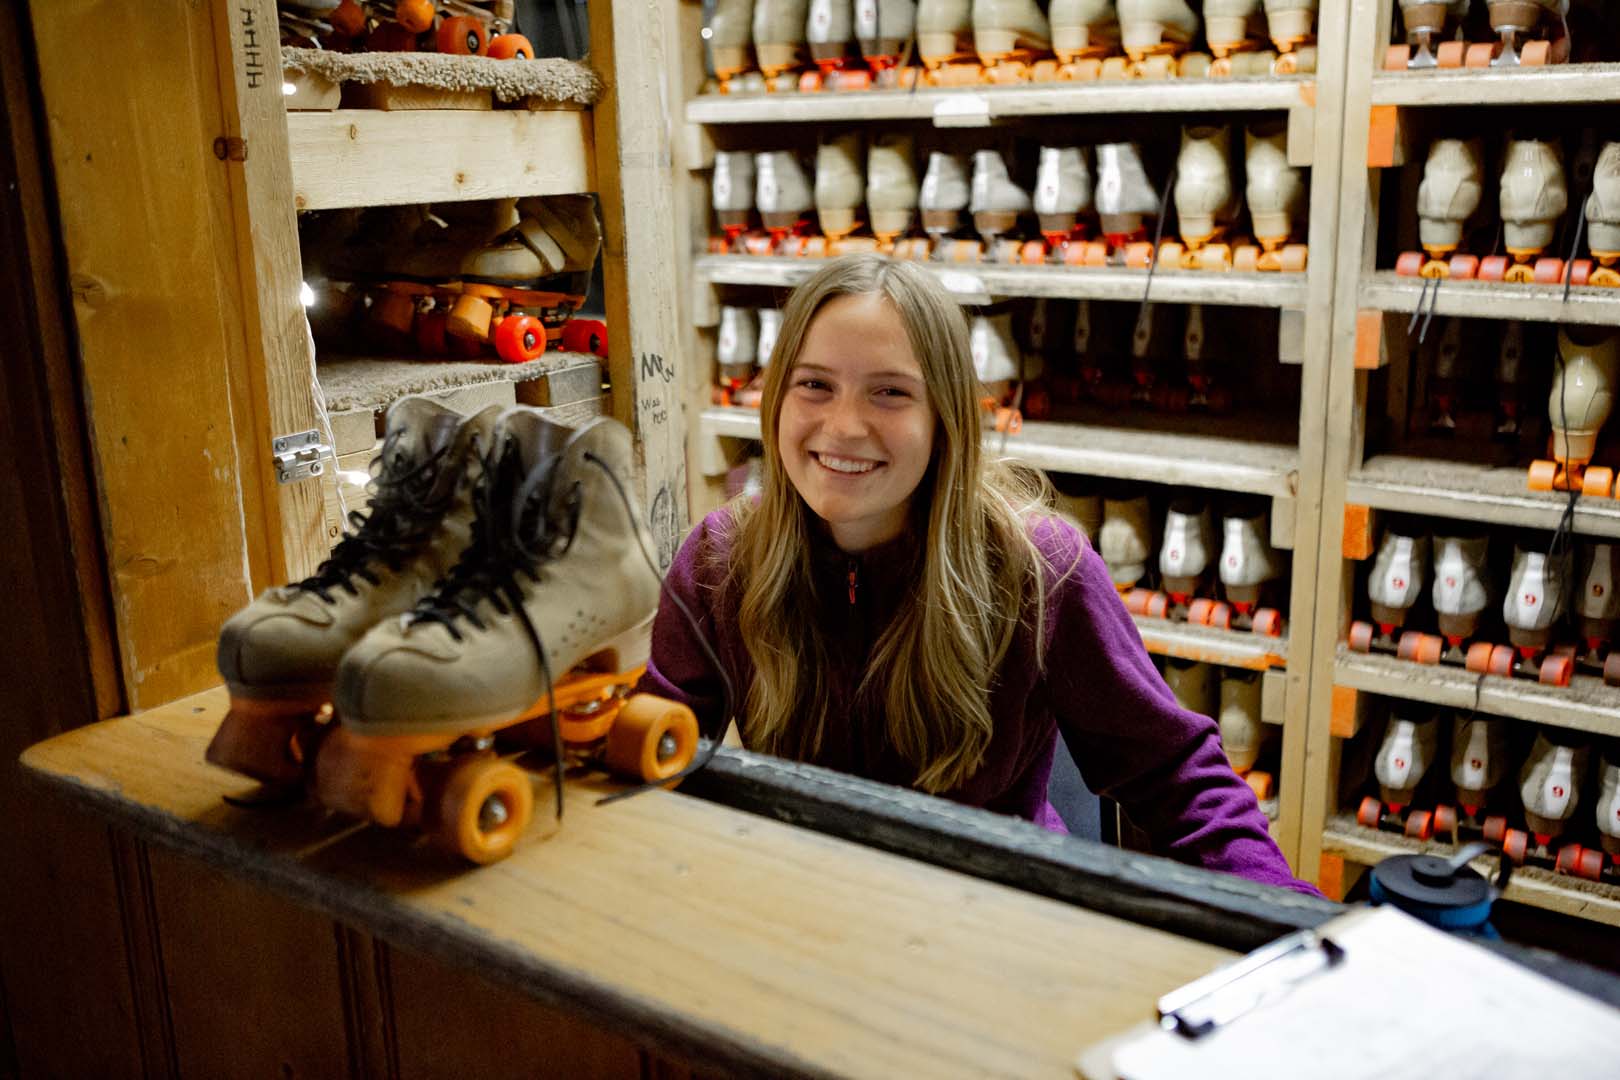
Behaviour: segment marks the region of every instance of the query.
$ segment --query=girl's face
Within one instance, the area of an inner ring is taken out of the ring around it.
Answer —
[[[936,421],[919,363],[912,352],[902,320],[891,304],[880,294],[843,295],[825,303],[812,320],[796,364],[789,373],[778,421],[778,449],[792,484],[814,512],[827,522],[837,545],[846,552],[859,552],[899,536],[904,528],[910,503],[931,459]]]

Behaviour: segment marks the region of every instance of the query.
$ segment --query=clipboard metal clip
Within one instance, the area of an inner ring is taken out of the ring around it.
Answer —
[[[1157,1008],[1161,1028],[1189,1039],[1199,1039],[1276,998],[1286,995],[1298,984],[1338,965],[1344,958],[1344,948],[1314,930],[1304,930],[1286,936],[1238,960],[1160,998]]]

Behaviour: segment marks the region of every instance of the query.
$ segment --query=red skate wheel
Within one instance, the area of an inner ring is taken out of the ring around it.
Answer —
[[[488,48],[488,37],[483,23],[475,16],[452,16],[441,22],[436,38],[437,52],[455,55],[484,55]]]
[[[432,0],[397,0],[394,10],[394,20],[411,33],[420,34],[432,28],[436,14]]]
[[[1355,621],[1350,627],[1347,644],[1352,651],[1364,653],[1370,652],[1376,631],[1372,624],[1362,621]]]
[[[1603,669],[1603,678],[1605,683],[1612,686],[1620,686],[1620,648],[1609,654],[1605,659]]]
[[[1578,287],[1590,285],[1591,281],[1592,261],[1587,259],[1577,259],[1569,262],[1569,279],[1571,284]]]
[[[1407,815],[1404,831],[1406,836],[1413,839],[1429,840],[1433,833],[1433,820],[1430,812],[1414,810]]]
[[[1437,834],[1454,836],[1458,826],[1458,821],[1456,809],[1448,805],[1437,805],[1433,813],[1433,831]]]
[[[1395,268],[1397,275],[1416,277],[1421,276],[1421,271],[1427,259],[1423,252],[1407,251],[1398,256]]]
[[[1567,655],[1549,655],[1543,659],[1539,672],[1539,681],[1544,684],[1562,687],[1568,686],[1574,673],[1575,664],[1574,657]]]
[[[1555,861],[1555,872],[1562,874],[1575,875],[1583,848],[1579,844],[1571,843],[1566,845],[1558,851]]]
[[[1529,838],[1527,833],[1516,829],[1507,829],[1503,838],[1503,852],[1514,864],[1522,866],[1525,860]]]
[[[1484,281],[1500,282],[1504,280],[1511,264],[1508,257],[1500,255],[1492,255],[1481,260],[1477,279]]]
[[[1480,260],[1478,256],[1467,254],[1454,254],[1448,262],[1448,276],[1455,280],[1474,280],[1479,274]]]
[[[1537,460],[1532,463],[1527,472],[1527,486],[1530,491],[1549,492],[1553,491],[1557,479],[1558,467],[1555,462],[1543,460]]]
[[[608,354],[608,334],[606,325],[599,320],[589,319],[572,319],[564,326],[561,341],[563,350],[568,352],[587,353],[606,358]]]
[[[366,16],[356,0],[342,0],[339,6],[325,17],[327,21],[338,35],[351,39],[358,36],[365,28]]]
[[[534,48],[526,36],[514,33],[507,33],[495,37],[489,44],[487,55],[496,59],[518,59],[534,60]]]
[[[1487,669],[1488,674],[1506,677],[1512,677],[1516,664],[1516,654],[1511,646],[1498,645],[1493,647],[1490,654]]]
[[[1536,260],[1533,270],[1533,279],[1535,283],[1549,285],[1562,283],[1564,267],[1563,260],[1551,257],[1546,257]]]
[[[1211,609],[1207,625],[1216,628],[1226,630],[1231,629],[1232,609],[1227,603],[1216,603]]]
[[[1194,598],[1189,606],[1187,618],[1189,623],[1200,625],[1209,625],[1215,602],[1207,598]]]
[[[1137,588],[1132,588],[1125,594],[1124,601],[1128,611],[1135,615],[1147,615],[1150,600],[1155,595],[1152,590]]]
[[[1477,674],[1485,674],[1490,672],[1490,663],[1494,647],[1490,642],[1475,642],[1469,645],[1465,657],[1465,667],[1469,672]]]
[[[1500,815],[1487,816],[1483,826],[1483,837],[1489,843],[1499,845],[1503,843],[1507,829],[1507,819]]]
[[[1437,635],[1423,634],[1414,634],[1404,635],[1401,644],[1404,648],[1406,637],[1415,636],[1416,640],[1408,658],[1420,664],[1436,665],[1440,662],[1444,646],[1444,640]]]
[[[1459,69],[1465,65],[1466,48],[1467,42],[1453,40],[1440,43],[1436,51],[1436,58],[1439,68]]]
[[[511,315],[502,319],[495,329],[492,340],[497,352],[501,359],[509,363],[519,363],[536,359],[544,353],[547,344],[544,329],[539,319],[526,315]]]
[[[1591,881],[1599,881],[1603,878],[1604,853],[1599,849],[1582,848],[1576,870],[1576,875]]]
[[[447,315],[442,311],[432,311],[421,315],[416,319],[415,338],[418,349],[424,356],[443,356],[449,354],[449,346],[446,333]]]
[[[1259,635],[1270,637],[1280,637],[1283,631],[1283,619],[1281,613],[1274,609],[1262,608],[1255,612],[1252,624],[1252,632]]]
[[[1377,828],[1382,814],[1382,805],[1378,799],[1369,796],[1363,799],[1357,811],[1357,823],[1368,828]]]

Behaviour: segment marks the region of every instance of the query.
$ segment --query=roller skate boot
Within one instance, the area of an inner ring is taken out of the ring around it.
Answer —
[[[1508,672],[1502,672],[1500,657],[1493,654],[1491,674],[1518,674],[1550,685],[1567,686],[1573,673],[1574,659],[1572,655],[1551,649],[1552,627],[1564,611],[1567,589],[1566,570],[1560,557],[1549,558],[1544,551],[1531,551],[1516,545],[1509,583],[1504,600],[1503,613],[1511,643],[1519,653]]]
[[[652,541],[633,493],[633,447],[627,428],[604,417],[575,430],[552,423],[537,411],[520,405],[503,413],[474,498],[473,540],[434,590],[405,617],[379,623],[345,654],[338,669],[334,701],[339,724],[322,745],[316,764],[316,794],[328,809],[386,826],[410,824],[432,833],[443,846],[478,863],[494,862],[509,853],[533,813],[530,776],[495,752],[497,737],[509,748],[550,747],[556,755],[558,816],[562,808],[561,773],[569,758],[583,753],[604,761],[612,772],[645,781],[667,780],[686,766],[696,749],[697,725],[689,711],[652,699],[626,700],[646,665],[661,583],[651,559]]]
[[[1507,750],[1506,722],[1498,718],[1474,715],[1468,718],[1458,715],[1453,717],[1450,774],[1458,804],[1441,803],[1434,811],[1434,832],[1456,845],[1466,838],[1481,837],[1491,844],[1501,844],[1508,822],[1501,814],[1485,814],[1506,772]]]
[[[752,254],[798,254],[808,227],[808,215],[813,206],[812,186],[805,176],[797,157],[789,151],[774,151],[755,154],[755,203],[768,236],[768,243],[749,246]]]
[[[920,186],[912,162],[912,143],[910,137],[898,135],[881,135],[874,138],[867,157],[866,202],[878,250],[906,258],[917,245],[908,240],[916,220]]]
[[[1071,80],[1092,80],[1100,78],[1103,60],[1120,52],[1120,32],[1114,0],[1052,0],[1048,13],[1053,50],[1060,65],[1057,78]]]
[[[1508,143],[1501,177],[1500,202],[1504,242],[1510,257],[1493,255],[1480,262],[1479,275],[1483,280],[1555,284],[1561,281],[1565,265],[1560,257],[1543,255],[1553,242],[1558,224],[1567,209],[1568,195],[1561,155],[1555,143],[1516,139]]]
[[[743,238],[749,229],[753,212],[756,181],[753,155],[747,152],[718,151],[715,158],[711,188],[711,200],[717,223],[723,232],[723,239],[712,242],[711,249],[720,254],[739,253],[745,250]]]
[[[1038,260],[1026,256],[1025,261],[1062,262],[1083,260],[1086,227],[1083,219],[1092,209],[1092,179],[1080,147],[1043,147],[1040,151],[1033,205],[1045,243]]]
[[[1028,81],[1034,61],[1051,53],[1051,36],[1046,12],[1033,0],[972,0],[972,19],[975,51],[984,67],[986,81],[996,85]]]
[[[1276,609],[1263,605],[1263,599],[1283,570],[1269,540],[1268,512],[1263,509],[1254,512],[1229,514],[1224,520],[1224,540],[1218,571],[1227,602],[1209,607],[1207,624],[1224,629],[1247,629],[1257,634],[1276,637],[1283,633],[1283,616]],[[1189,613],[1190,621],[1201,621],[1199,606],[1196,601]]]
[[[1620,618],[1620,545],[1593,541],[1582,548],[1579,574],[1580,584],[1575,596],[1575,613],[1579,620],[1579,632],[1582,645],[1577,658],[1577,666],[1592,673],[1602,673],[1609,685],[1620,685],[1620,655],[1610,665],[1616,623]]]
[[[1273,69],[1280,75],[1307,74],[1316,71],[1315,23],[1318,0],[1263,0],[1270,35],[1280,54]]]
[[[1012,181],[1000,153],[987,149],[975,151],[969,206],[975,229],[981,237],[983,261],[1014,264],[1020,260],[1017,236],[1019,219],[1032,211],[1032,201],[1028,193]],[[1014,236],[1003,239],[1008,232]]]
[[[844,253],[841,243],[862,224],[857,216],[864,200],[865,175],[860,136],[852,131],[821,142],[817,152],[814,191],[814,201],[823,238],[812,239],[804,253],[834,255]]]
[[[954,246],[949,238],[962,227],[962,214],[969,208],[970,188],[966,165],[959,156],[937,151],[931,153],[920,191],[918,202],[923,230],[927,234],[932,257],[939,259],[947,258]]]
[[[457,560],[470,540],[473,514],[471,489],[483,466],[480,454],[488,449],[499,410],[492,407],[468,419],[425,398],[408,396],[389,408],[383,445],[372,465],[370,509],[349,514],[349,531],[313,576],[297,583],[269,589],[228,620],[220,632],[216,662],[231,696],[231,709],[206,750],[209,762],[276,787],[292,789],[304,780],[318,745],[328,731],[333,682],[343,653],[377,623],[408,611]]]
[[[1147,561],[1152,549],[1148,499],[1143,496],[1117,498],[1105,497],[1103,519],[1097,542],[1098,551],[1108,568],[1113,583],[1122,596],[1140,583],[1147,573]]]
[[[1439,721],[1435,714],[1425,716],[1392,716],[1374,761],[1374,772],[1380,791],[1380,798],[1366,797],[1358,808],[1357,821],[1365,827],[1400,831],[1415,839],[1428,840],[1434,832],[1432,811],[1412,809],[1417,791],[1438,753]]]
[[[1273,774],[1255,768],[1266,743],[1266,729],[1261,719],[1262,705],[1262,684],[1259,672],[1222,669],[1220,680],[1220,710],[1218,721],[1223,749],[1234,771],[1243,778],[1259,800],[1269,800],[1273,794]]]
[[[1184,0],[1116,0],[1123,48],[1129,58],[1129,65],[1112,60],[1103,62],[1103,78],[1166,78],[1177,74],[1177,59],[1187,48],[1199,31],[1199,18]]]
[[[1230,270],[1232,265],[1232,246],[1224,240],[1241,210],[1241,202],[1234,189],[1230,170],[1230,130],[1227,126],[1199,125],[1183,127],[1173,197],[1177,212],[1181,242],[1167,241],[1161,246],[1158,257],[1161,265],[1185,269]]]
[[[918,0],[916,16],[917,50],[929,81],[935,85],[972,85],[982,82],[983,74],[974,50],[974,37],[971,0]]]
[[[757,62],[768,90],[776,91],[793,90],[798,86],[797,72],[804,66],[807,49],[805,37],[809,0],[755,0],[752,23],[752,37]]]
[[[1565,62],[1570,46],[1567,19],[1570,7],[1569,0],[1486,0],[1492,28],[1500,37],[1500,44],[1489,64],[1493,67],[1537,66]],[[1485,54],[1468,57],[1471,66]]]
[[[758,370],[753,379],[734,395],[734,403],[743,407],[758,408],[761,404],[766,373],[773,356],[782,321],[782,311],[777,308],[760,308],[758,312],[758,333],[755,365]]]
[[[1593,189],[1584,206],[1587,238],[1592,260],[1577,260],[1570,273],[1574,284],[1608,287],[1620,287],[1620,203],[1620,142],[1605,143],[1596,163],[1592,181]]]
[[[754,371],[758,346],[759,325],[757,312],[754,308],[725,305],[721,310],[717,339],[717,356],[718,374],[715,390],[715,403],[724,406],[734,405],[737,394],[749,383]]]
[[[1434,578],[1431,597],[1444,647],[1441,659],[1450,663],[1461,663],[1476,674],[1488,671],[1494,647],[1491,643],[1477,640],[1483,613],[1493,602],[1487,571],[1489,540],[1484,533],[1451,533],[1434,537]],[[1511,662],[1511,650],[1506,650],[1506,659]]]
[[[970,349],[976,373],[986,395],[982,402],[995,430],[1015,434],[1022,428],[1022,388],[1025,380],[1034,380],[1041,374],[1039,357],[1025,357],[1014,337],[1010,313],[974,317],[970,325]]]
[[[1598,792],[1595,805],[1595,816],[1602,852],[1594,869],[1591,856],[1583,856],[1578,862],[1578,872],[1590,878],[1614,880],[1620,877],[1620,748],[1612,745],[1602,758],[1598,770]]]
[[[563,195],[519,200],[516,207],[522,217],[514,227],[462,261],[460,292],[449,312],[446,331],[462,340],[490,343],[503,361],[514,363],[536,359],[551,347],[560,347],[567,322],[584,302],[602,238],[591,195]]]
[[[1078,527],[1093,546],[1097,544],[1104,518],[1103,498],[1095,481],[1088,477],[1066,474],[1049,474],[1054,488],[1056,509],[1060,514]]]
[[[904,68],[916,32],[917,4],[912,0],[856,0],[854,14],[856,35],[861,53],[869,69],[871,82],[879,88],[908,88],[914,84],[916,70]]]
[[[1519,774],[1519,785],[1528,832],[1509,828],[1503,839],[1503,853],[1518,866],[1530,861],[1557,864],[1570,861],[1560,850],[1566,828],[1579,806],[1587,772],[1589,749],[1581,735],[1568,729],[1539,729],[1534,745]]]
[[[1468,14],[1470,0],[1400,0],[1399,4],[1405,27],[1406,45],[1392,45],[1386,54],[1385,70],[1425,70],[1439,67],[1458,68],[1463,66],[1466,43],[1457,39],[1457,31]]]
[[[1612,411],[1615,382],[1620,375],[1620,339],[1611,328],[1588,326],[1559,327],[1558,357],[1548,403],[1554,461],[1538,460],[1531,465],[1527,484],[1532,491],[1577,490],[1594,497],[1607,497],[1615,488],[1611,469],[1589,465],[1596,450],[1597,437]]]
[[[807,19],[804,30],[811,58],[817,70],[805,72],[799,83],[802,91],[861,89],[869,81],[864,70],[855,70],[857,53],[855,48],[852,0],[808,0]]]
[[[1210,664],[1171,657],[1166,660],[1164,670],[1165,681],[1181,708],[1216,720],[1220,714],[1220,686],[1215,667]]]
[[[1434,663],[1440,659],[1440,640],[1414,631],[1402,632],[1412,607],[1420,600],[1425,586],[1430,556],[1430,538],[1405,525],[1385,528],[1368,580],[1367,589],[1373,622],[1353,622],[1349,634],[1349,648],[1361,652],[1394,652],[1402,658]]]
[[[1219,77],[1268,73],[1275,55],[1265,50],[1269,43],[1260,0],[1204,0],[1203,11],[1205,37],[1214,58],[1208,74]],[[1191,74],[1188,65],[1184,63],[1184,74]]]
[[[1189,496],[1173,500],[1166,514],[1158,562],[1162,591],[1134,590],[1126,596],[1126,605],[1133,613],[1162,618],[1186,619],[1191,605],[1199,595],[1209,596],[1212,585],[1209,570],[1211,555],[1215,548],[1215,533],[1212,514],[1206,501],[1200,497]]]
[[[1480,264],[1477,256],[1457,253],[1462,245],[1465,223],[1479,208],[1483,187],[1482,150],[1477,140],[1437,139],[1430,146],[1418,195],[1419,237],[1424,252],[1405,252],[1398,257],[1396,267],[1397,274],[1437,279],[1446,278],[1472,279],[1476,276]]]
[[[1246,196],[1257,246],[1239,245],[1233,253],[1234,269],[1298,273],[1306,270],[1308,261],[1307,244],[1292,242],[1294,237],[1303,235],[1302,219],[1306,204],[1306,191],[1301,170],[1288,164],[1286,122],[1264,122],[1251,125],[1245,133]]]
[[[1158,215],[1159,195],[1148,177],[1136,145],[1132,143],[1099,144],[1096,149],[1096,181],[1094,197],[1103,239],[1086,244],[1085,265],[1101,266],[1117,263],[1144,270],[1151,264],[1155,253],[1149,237],[1149,223]]]
[[[708,25],[708,42],[713,70],[723,92],[732,92],[733,81],[753,68],[751,47],[754,0],[716,0]]]

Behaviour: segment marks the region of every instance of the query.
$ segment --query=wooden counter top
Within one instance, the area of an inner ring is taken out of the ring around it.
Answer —
[[[550,791],[537,791],[537,822],[510,860],[479,870],[451,861],[400,833],[353,826],[309,806],[238,809],[223,797],[252,794],[254,785],[204,763],[203,752],[227,705],[222,689],[143,713],[85,727],[30,748],[21,761],[39,781],[153,841],[171,846],[407,949],[439,956],[669,1054],[710,1069],[778,1075],[1071,1077],[1076,1052],[1151,1015],[1156,997],[1232,956],[1225,950],[675,793],[655,791],[602,808],[593,804],[600,780],[570,780],[563,826],[548,821]]]

